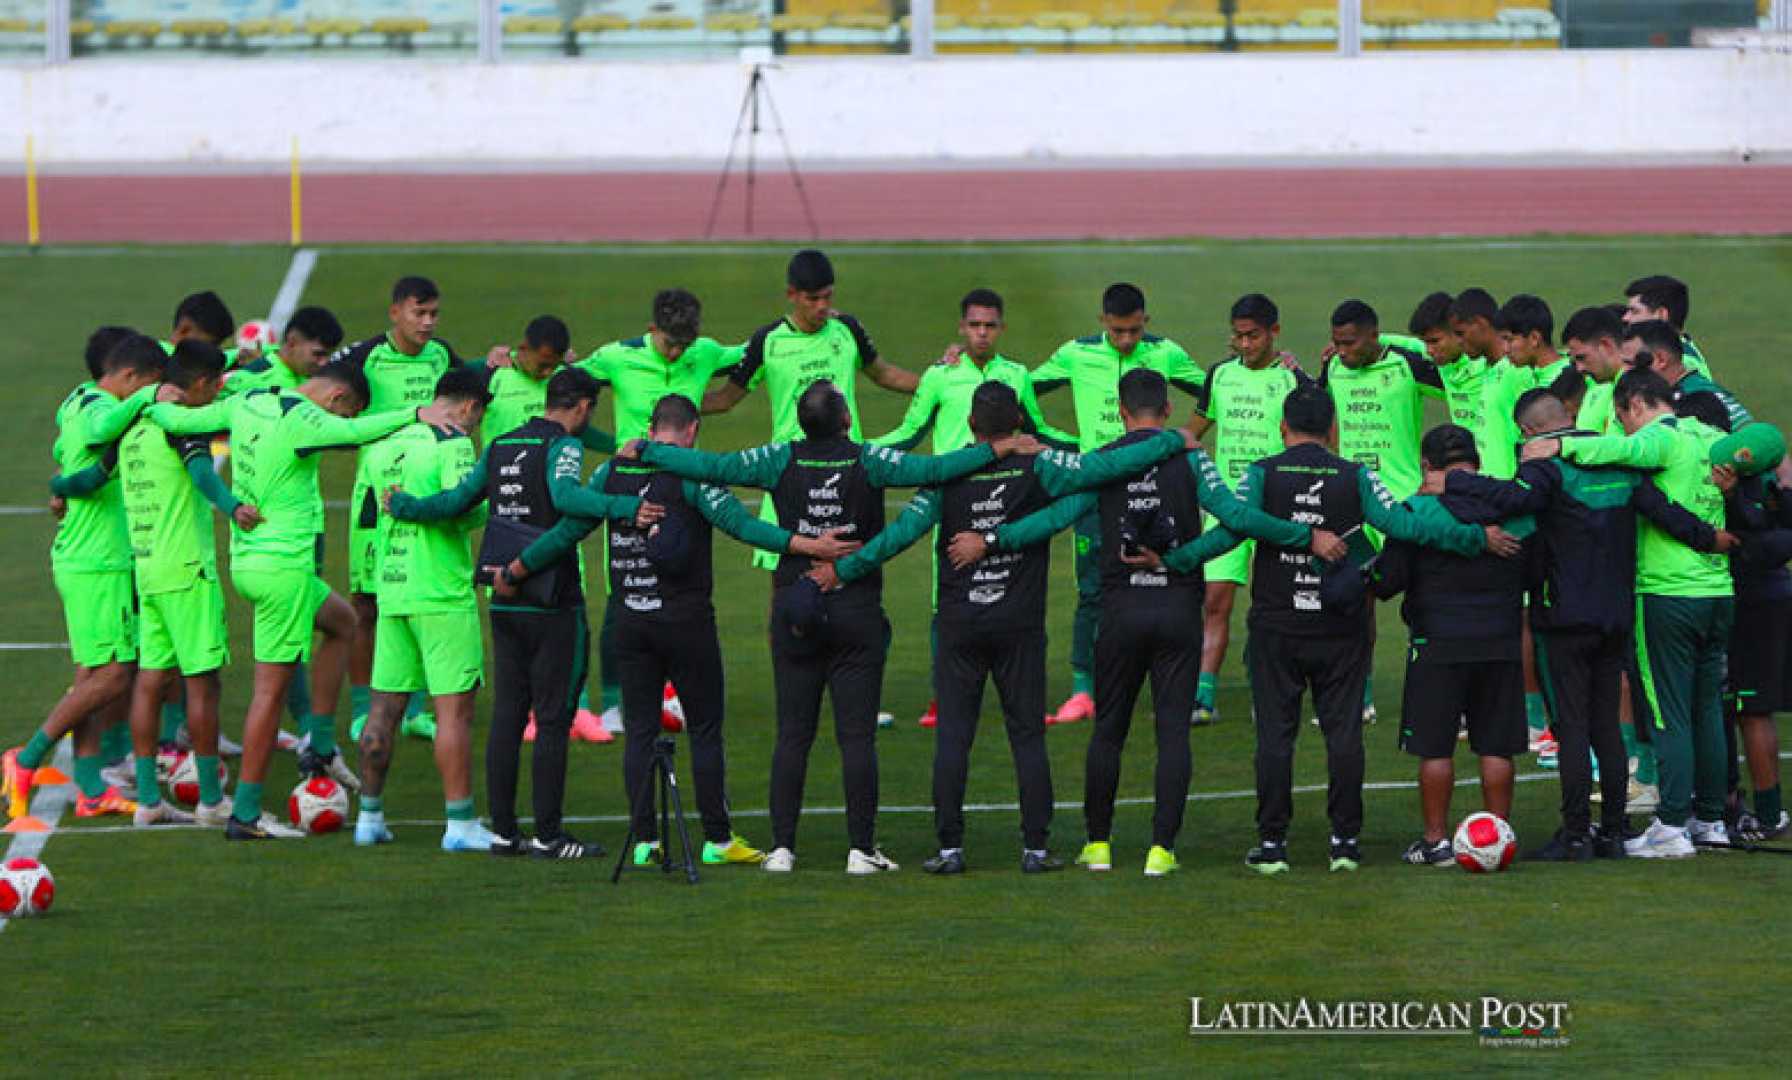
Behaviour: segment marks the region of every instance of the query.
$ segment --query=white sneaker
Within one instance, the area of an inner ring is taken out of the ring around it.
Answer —
[[[1688,837],[1695,847],[1702,846],[1722,851],[1730,849],[1731,845],[1726,825],[1723,821],[1708,822],[1694,817],[1687,822]]]
[[[780,847],[775,849],[769,854],[761,865],[764,871],[777,873],[788,873],[793,871],[796,859],[792,849]]]
[[[224,795],[217,804],[209,806],[201,804],[194,810],[193,819],[199,825],[206,828],[225,828],[233,811],[233,799]]]
[[[481,823],[477,821],[469,822],[450,822],[444,831],[441,843],[441,850],[450,852],[473,851],[485,852],[489,851],[496,837]],[[356,841],[360,842],[361,830],[358,822]]]
[[[299,752],[301,741],[300,737],[282,728],[276,730],[275,739],[275,750],[282,752]]]
[[[611,706],[603,711],[600,715],[600,719],[605,729],[613,734],[621,734],[624,730],[624,720],[622,712],[619,706]]]
[[[1633,778],[1629,783],[1626,804],[1626,811],[1638,813],[1652,813],[1659,808],[1659,790],[1657,785],[1647,785],[1639,783]]]
[[[241,745],[221,732],[217,736],[217,747],[218,755],[224,757],[241,757],[243,749]]]
[[[277,839],[302,839],[306,837],[306,832],[281,821],[271,813],[263,811],[256,825],[270,837]]]
[[[393,842],[396,838],[387,825],[383,812],[377,813],[362,811],[355,824],[354,835],[354,844],[360,847]]]
[[[868,853],[855,849],[850,849],[845,873],[861,876],[897,871],[899,866],[880,851],[875,849]]]
[[[1683,858],[1693,856],[1697,851],[1688,836],[1685,828],[1667,826],[1657,818],[1651,820],[1649,827],[1642,835],[1624,842],[1627,856],[1641,858]]]
[[[160,825],[181,825],[192,824],[195,820],[193,815],[172,806],[164,800],[153,805],[139,804],[133,814],[133,825],[138,828],[147,828]]]
[[[338,751],[332,755],[325,764],[325,770],[330,778],[350,792],[359,793],[362,788],[361,781],[347,765],[343,755]]]
[[[135,776],[134,759],[128,755],[120,764],[102,769],[100,774],[102,779],[108,786],[117,788],[120,795],[128,799],[136,799],[138,795]]]

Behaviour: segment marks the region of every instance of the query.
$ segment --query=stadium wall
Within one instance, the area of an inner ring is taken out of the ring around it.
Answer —
[[[1710,49],[1382,54],[1363,56],[1144,56],[816,59],[787,62],[768,76],[794,155],[808,166],[934,168],[993,163],[1009,168],[1068,163],[1375,161],[1563,164],[1611,157],[1713,162],[1792,157],[1792,53]],[[86,60],[61,66],[0,66],[0,166],[17,173],[27,134],[47,171],[169,171],[284,167],[295,135],[312,165],[480,172],[527,165],[572,170],[713,168],[728,151],[745,84],[741,65],[715,62],[462,63],[253,60]],[[777,158],[776,142],[761,142],[762,157]]]

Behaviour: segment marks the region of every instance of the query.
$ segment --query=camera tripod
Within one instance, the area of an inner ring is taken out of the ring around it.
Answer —
[[[671,859],[671,823],[675,821],[680,842],[681,864],[689,884],[698,884],[697,858],[685,819],[675,767],[675,740],[665,735],[655,740],[650,766],[631,802],[631,810],[638,810],[653,798],[657,787],[662,873],[670,874],[675,867]],[[631,811],[630,826],[612,875],[612,884],[619,883],[636,841],[635,816]]]
[[[758,136],[762,130],[761,101],[770,115],[772,130],[778,138],[811,236],[819,239],[819,228],[807,195],[802,176],[798,168],[765,75],[765,65],[755,63],[752,67],[736,124],[712,200],[704,235],[707,240],[714,236],[725,188],[734,163],[737,146],[744,132],[747,136],[747,151],[744,176],[745,184],[744,226],[746,235],[753,235]]]

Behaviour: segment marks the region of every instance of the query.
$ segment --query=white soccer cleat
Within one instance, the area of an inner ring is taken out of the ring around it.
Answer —
[[[1625,841],[1626,856],[1640,858],[1687,858],[1697,853],[1686,829],[1667,826],[1657,818],[1651,820],[1649,827],[1641,836]]]
[[[442,836],[441,849],[448,852],[489,852],[496,836],[479,821],[450,821]],[[360,838],[360,828],[357,824],[357,843]]]
[[[792,850],[780,846],[769,853],[761,865],[764,871],[776,873],[788,873],[793,871],[796,858]]]
[[[362,788],[361,782],[352,769],[348,767],[342,754],[338,751],[332,755],[325,764],[324,769],[328,776],[350,792],[359,793]]]
[[[602,711],[600,719],[605,729],[613,734],[621,734],[624,730],[624,720],[622,712],[619,706],[612,706]]]
[[[221,732],[217,736],[217,752],[220,757],[241,757],[243,750],[243,746]]]
[[[137,790],[133,757],[128,754],[121,764],[101,769],[101,778],[108,786],[117,788],[121,796],[135,800],[138,794]]]
[[[866,876],[897,871],[900,866],[880,851],[875,849],[868,853],[855,849],[850,849],[845,870],[849,875]]]
[[[263,812],[257,823],[257,827],[270,837],[277,839],[304,839],[307,834],[304,830],[289,825],[279,820],[272,813]]]
[[[1687,828],[1688,839],[1697,847],[1701,846],[1721,850],[1731,848],[1731,843],[1726,825],[1722,820],[1711,822],[1693,818],[1688,820]]]
[[[355,823],[353,843],[357,846],[370,846],[392,842],[396,839],[387,824],[383,813],[373,813],[363,810]]]
[[[226,795],[216,804],[209,806],[200,804],[193,813],[193,820],[199,825],[206,828],[225,828],[233,811],[233,800]]]
[[[133,825],[138,828],[147,828],[163,825],[182,825],[193,824],[195,820],[194,815],[178,809],[163,801],[152,805],[139,804],[133,814]]]

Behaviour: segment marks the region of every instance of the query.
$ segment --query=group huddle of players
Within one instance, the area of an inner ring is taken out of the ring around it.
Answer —
[[[1538,296],[1427,295],[1397,335],[1361,300],[1338,305],[1317,377],[1278,347],[1279,312],[1266,295],[1248,294],[1230,308],[1232,356],[1203,370],[1176,343],[1148,332],[1144,293],[1124,282],[1103,292],[1100,328],[1031,368],[1001,355],[1002,297],[976,288],[960,302],[959,341],[919,374],[881,358],[859,322],[835,310],[833,265],[811,249],[789,260],[786,315],[731,348],[702,335],[699,300],[680,288],[656,295],[647,331],[577,359],[561,319],[533,319],[519,344],[464,361],[435,333],[441,298],[428,278],[398,280],[385,333],[350,346],[330,311],[301,308],[267,347],[226,350],[235,320],[212,292],[183,299],[167,341],[109,325],[88,340],[88,375],[58,410],[52,562],[77,675],[30,742],[1,758],[8,814],[25,816],[34,777],[59,738],[74,736],[78,815],[130,814],[138,827],[199,822],[234,840],[302,837],[263,808],[272,752],[296,749],[301,775],[327,776],[357,794],[356,844],[390,842],[382,795],[400,734],[431,739],[447,812],[442,848],[563,859],[601,854],[562,827],[567,741],[625,739],[623,772],[638,865],[661,860],[651,768],[661,727],[687,730],[706,861],[793,870],[808,758],[828,695],[844,770],[849,874],[896,870],[876,842],[880,700],[889,638],[878,567],[925,536],[934,544],[933,793],[940,848],[923,869],[962,873],[966,770],[986,681],[996,685],[1019,781],[1023,871],[1061,869],[1047,845],[1054,800],[1044,727],[1090,719],[1080,865],[1108,871],[1121,750],[1147,679],[1156,739],[1155,804],[1145,874],[1171,873],[1192,770],[1189,727],[1212,723],[1237,586],[1252,585],[1245,657],[1257,738],[1258,837],[1245,862],[1263,874],[1287,871],[1294,744],[1308,695],[1328,753],[1329,869],[1357,869],[1376,599],[1399,595],[1411,635],[1399,740],[1419,763],[1424,829],[1404,861],[1447,866],[1454,746],[1465,738],[1478,758],[1485,809],[1509,818],[1516,756],[1562,770],[1562,825],[1530,858],[1667,857],[1785,833],[1772,714],[1792,697],[1784,662],[1792,645],[1792,509],[1781,494],[1784,442],[1718,384],[1686,332],[1688,289],[1665,275],[1631,282],[1621,303],[1578,310],[1561,329]],[[777,713],[768,851],[735,833],[725,797],[723,668],[711,595],[714,528],[751,545],[772,576],[769,637]],[[230,639],[211,513],[228,518],[231,585],[253,610],[254,687],[239,747],[220,734],[219,690]],[[1044,630],[1051,536],[1076,530],[1071,698],[1047,711]],[[347,597],[324,582],[320,453],[354,450]],[[773,421],[767,444],[727,455],[696,449],[702,416],[727,411],[757,388],[765,392]],[[607,599],[599,635],[600,702],[584,694],[590,645],[581,540],[599,532]],[[864,439],[854,398],[858,375],[913,400],[897,429]],[[489,642],[494,687],[485,761],[490,828],[474,810],[471,736]],[[516,809],[521,748],[532,742],[533,836],[522,831]],[[161,786],[181,760],[197,791],[191,814],[163,800]],[[1037,399],[1068,386],[1076,431],[1048,424]],[[348,679],[355,767],[337,746],[339,697]],[[1171,428],[1170,387],[1195,398],[1191,421]],[[884,488],[922,489],[887,522]],[[1450,422],[1424,430],[1425,399],[1442,399]],[[1737,742],[1746,750],[1753,805],[1739,796]],[[591,422],[606,390],[614,407],[608,431]],[[230,796],[220,753],[241,757]],[[765,491],[755,514],[729,488]],[[480,625],[478,588],[489,587],[489,636]],[[1629,828],[1628,811],[1654,811],[1646,831]],[[587,476],[586,451],[611,455]]]

